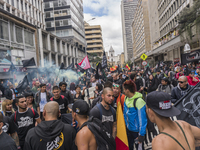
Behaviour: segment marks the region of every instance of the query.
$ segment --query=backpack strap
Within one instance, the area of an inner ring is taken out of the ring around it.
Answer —
[[[35,112],[33,108],[31,108],[32,111],[34,115],[34,119],[35,117]]]
[[[100,112],[100,120],[102,120],[102,112],[101,103],[99,103],[96,105]]]
[[[136,104],[136,103],[139,98],[135,98],[137,99],[134,99],[133,105],[135,109],[137,109]]]
[[[136,107],[136,103],[139,98],[135,98],[133,102],[133,105],[136,110],[137,108]],[[128,97],[126,95],[125,101]]]
[[[64,99],[64,95],[61,95],[61,98]]]
[[[49,101],[53,101],[53,97],[49,99],[51,100]]]

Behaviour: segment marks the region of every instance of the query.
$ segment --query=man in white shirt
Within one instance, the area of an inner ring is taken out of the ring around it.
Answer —
[[[38,106],[38,110],[37,111],[39,115],[40,113],[40,117],[43,121],[44,120],[43,117],[43,110],[46,103],[50,101],[50,99],[52,96],[52,94],[50,92],[46,91],[46,84],[41,84],[40,87],[40,91],[35,94],[35,101]]]

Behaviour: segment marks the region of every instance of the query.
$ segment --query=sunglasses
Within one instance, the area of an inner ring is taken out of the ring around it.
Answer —
[[[118,89],[119,85],[113,85],[113,87],[117,87]]]
[[[196,73],[192,73],[190,74],[194,74]]]
[[[179,81],[177,82],[183,84],[185,81]]]

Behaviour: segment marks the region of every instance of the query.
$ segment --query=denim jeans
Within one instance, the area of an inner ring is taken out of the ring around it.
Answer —
[[[133,146],[135,143],[136,149],[138,148],[138,144],[137,143],[136,145],[134,140],[138,137],[138,132],[133,132],[127,129],[127,134],[129,146],[129,150],[133,150]]]

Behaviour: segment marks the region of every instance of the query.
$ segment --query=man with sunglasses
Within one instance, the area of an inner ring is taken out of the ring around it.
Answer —
[[[178,84],[176,88],[175,86],[172,90],[171,95],[171,99],[172,103],[174,103],[186,94],[192,87],[192,86],[188,84],[188,80],[186,76],[180,76],[178,80]]]
[[[195,70],[191,70],[190,69],[189,74],[187,77],[189,85],[195,86],[199,81],[198,77],[194,77],[195,72],[193,71]]]
[[[125,95],[121,93],[121,88],[119,84],[113,84],[113,88],[112,86],[114,99],[113,104],[114,102],[113,107],[117,110],[118,103],[120,102],[123,110],[124,103]]]

